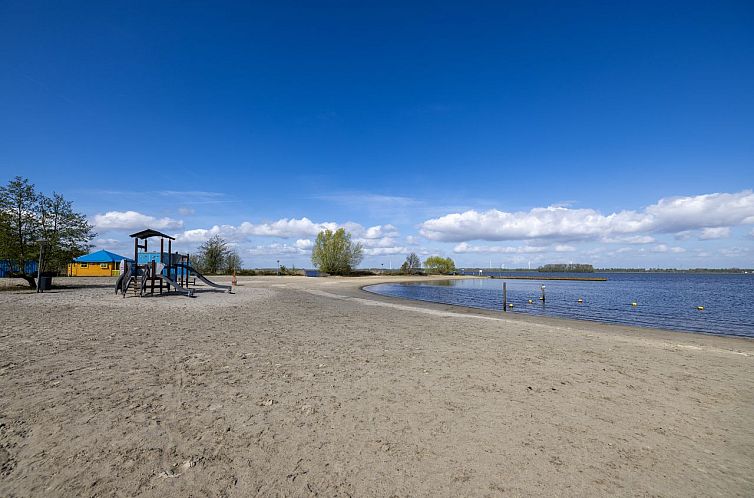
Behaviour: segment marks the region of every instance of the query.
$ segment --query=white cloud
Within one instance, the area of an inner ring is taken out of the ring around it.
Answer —
[[[166,217],[162,218],[158,218],[140,213],[135,211],[110,211],[103,214],[95,214],[93,223],[98,230],[140,229],[146,228],[161,229],[173,229],[183,227],[183,221],[173,219]]]
[[[175,235],[178,241],[201,242],[215,235],[219,235],[227,240],[240,241],[253,236],[287,238],[303,238],[315,236],[322,230],[327,229],[333,230],[338,228],[338,224],[333,222],[315,223],[307,218],[295,219],[284,218],[273,222],[256,224],[249,222],[243,222],[239,226],[229,225],[215,225],[208,229],[200,228],[188,230]]]
[[[675,240],[684,241],[691,239],[693,236],[694,232],[690,230],[685,230],[687,231],[682,231],[675,234],[674,235]]]
[[[363,231],[360,235],[361,238],[368,239],[377,239],[387,237],[397,237],[399,233],[396,227],[390,224],[380,225],[370,227]]]
[[[700,240],[711,240],[715,239],[728,238],[730,235],[730,227],[712,227],[703,229],[699,237]]]
[[[493,246],[473,245],[463,242],[458,244],[454,247],[453,252],[459,254],[466,254],[470,253],[483,254],[530,254],[547,252],[548,248],[545,246],[522,246],[518,247],[508,246]]]
[[[203,242],[216,235],[219,235],[227,240],[237,240],[237,231],[236,227],[229,225],[216,225],[208,229],[191,229],[175,235],[176,240],[183,242]]]
[[[719,253],[728,258],[745,257],[749,258],[753,249],[746,247],[730,247],[726,248],[720,249]]]
[[[395,226],[389,224],[373,226],[366,228],[357,223],[349,222],[340,224],[333,222],[314,222],[307,218],[295,219],[284,218],[273,222],[256,224],[249,222],[243,222],[239,226],[227,225],[216,225],[207,229],[202,228],[187,230],[176,235],[177,241],[197,243],[202,242],[213,236],[218,235],[230,242],[243,242],[252,237],[276,237],[284,239],[298,237],[294,244],[255,245],[249,249],[251,255],[288,254],[310,252],[314,244],[310,237],[314,237],[323,229],[337,230],[341,226],[352,234],[354,242],[360,243],[364,246],[366,255],[379,255],[406,252],[405,247],[401,247],[397,240],[399,232]]]
[[[300,239],[295,242],[294,246],[299,249],[304,250],[310,250],[312,249],[314,244],[312,240],[306,239]]]
[[[285,218],[269,223],[254,224],[249,222],[244,222],[238,227],[238,231],[245,235],[263,236],[287,238],[315,236],[321,231],[326,229],[335,230],[338,228],[338,224],[333,222],[328,222],[316,223],[305,217],[300,219],[291,219]]]
[[[655,242],[656,240],[654,237],[646,235],[638,235],[634,236],[626,236],[609,238],[605,238],[601,239],[601,242],[610,243],[617,243],[640,244],[647,244]]]
[[[179,214],[183,216],[189,216],[194,214],[195,210],[192,208],[182,207],[178,209]]]
[[[362,244],[366,248],[376,248],[380,247],[384,248],[387,247],[396,246],[398,242],[396,238],[390,237],[383,237],[385,238],[367,239],[359,238],[353,239],[354,242]]]
[[[107,249],[111,249],[118,248],[123,245],[121,242],[116,239],[110,238],[102,238],[94,240],[95,246],[99,248]]]
[[[520,246],[499,246],[471,245],[465,242],[457,244],[452,251],[458,254],[467,254],[471,253],[476,254],[535,254],[551,252],[571,252],[577,250],[573,246],[561,244],[553,246],[532,246],[528,245]]]
[[[456,242],[475,240],[520,240],[545,238],[568,239],[595,239],[646,233],[674,233],[692,229],[722,227],[754,223],[754,192],[747,190],[735,194],[721,193],[663,199],[641,211],[626,210],[605,215],[593,209],[574,209],[554,206],[532,209],[526,212],[506,212],[495,209],[482,212],[471,210],[460,213],[453,213],[425,221],[420,228],[421,235],[432,240]]]
[[[574,246],[562,244],[559,244],[554,246],[555,253],[556,252],[573,252],[577,250]]]
[[[328,229],[333,231],[343,227],[352,234],[355,240],[368,241],[376,241],[381,239],[399,236],[398,230],[392,225],[379,225],[367,228],[357,223],[349,222],[340,224],[335,222],[314,222],[308,218],[304,217],[299,219],[291,218],[283,218],[277,221],[262,223],[254,223],[246,221],[237,226],[231,225],[216,225],[208,229],[200,228],[188,230],[175,235],[178,240],[193,242],[203,241],[212,236],[219,235],[228,240],[241,240],[251,237],[268,237],[304,239],[316,236],[320,231]]]
[[[274,244],[264,245],[258,245],[250,247],[245,250],[245,254],[251,256],[266,256],[289,255],[302,255],[307,254],[307,250],[302,249],[294,245],[275,243]]]
[[[665,244],[660,244],[653,247],[650,251],[657,253],[665,253],[669,252],[674,253],[682,253],[686,252],[686,249],[676,246],[671,247]]]
[[[411,252],[408,248],[400,246],[394,246],[390,247],[386,247],[364,248],[364,254],[368,256],[377,256],[388,255],[405,254],[407,255]]]

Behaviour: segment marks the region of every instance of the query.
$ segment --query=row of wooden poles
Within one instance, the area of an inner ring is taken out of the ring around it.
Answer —
[[[503,297],[503,311],[507,312],[509,307],[513,307],[512,303],[509,305],[507,302],[507,286],[505,281],[502,285]],[[541,285],[541,295],[539,299],[540,301],[545,302],[545,285]],[[696,306],[697,311],[704,311],[704,306]],[[635,301],[631,303],[631,307],[636,307],[637,303]],[[583,301],[580,297],[577,302],[582,303]],[[531,303],[531,300],[528,301]]]

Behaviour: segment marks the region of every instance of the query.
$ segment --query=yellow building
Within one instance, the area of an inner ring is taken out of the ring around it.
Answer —
[[[124,259],[130,261],[130,259],[105,250],[101,250],[75,259],[68,266],[67,276],[115,276],[119,275],[120,263]]]

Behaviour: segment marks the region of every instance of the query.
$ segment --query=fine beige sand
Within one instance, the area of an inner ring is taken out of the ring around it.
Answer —
[[[334,278],[272,277],[241,279],[235,295],[200,290],[195,300],[176,295],[148,298],[114,296],[112,279],[55,279],[65,287],[41,295],[10,287],[0,292],[0,496],[488,496],[509,495],[754,496],[754,341],[749,340],[530,317],[383,298],[359,289],[386,278]]]

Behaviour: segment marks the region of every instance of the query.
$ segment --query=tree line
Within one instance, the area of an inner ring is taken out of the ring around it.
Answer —
[[[41,249],[43,256],[41,271],[63,272],[68,263],[74,258],[87,253],[90,248],[90,242],[96,234],[84,215],[75,211],[71,201],[66,200],[61,194],[54,192],[50,195],[37,191],[36,187],[25,178],[18,176],[0,188],[0,260],[10,260],[13,269],[9,275],[25,279],[32,288],[36,287],[35,275],[25,273],[25,263],[30,260],[38,260]]]

